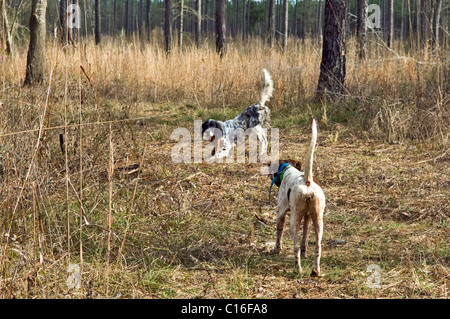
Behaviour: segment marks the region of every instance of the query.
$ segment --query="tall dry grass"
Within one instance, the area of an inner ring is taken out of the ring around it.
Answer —
[[[55,66],[52,96],[57,104],[64,94],[65,72],[66,67],[70,100],[77,100],[77,82],[81,81],[83,97],[81,103],[96,104],[96,113],[107,115],[108,109],[102,105],[113,99],[126,102],[143,101],[160,104],[167,103],[184,103],[197,105],[204,108],[241,107],[257,100],[261,83],[261,68],[267,68],[274,78],[275,92],[270,106],[274,110],[294,110],[299,113],[307,112],[308,108],[321,109],[314,100],[321,56],[321,49],[315,42],[290,39],[288,53],[284,54],[279,50],[269,50],[260,38],[251,39],[249,43],[229,43],[227,55],[222,60],[217,56],[213,43],[207,40],[199,51],[193,46],[184,46],[181,51],[176,45],[170,57],[166,55],[158,40],[162,36],[155,31],[152,43],[146,44],[136,40],[130,41],[121,38],[113,40],[106,38],[99,47],[89,40],[79,44],[77,48],[67,47],[59,50],[53,58],[48,45],[48,58],[54,60]],[[449,52],[443,51],[425,54],[418,52],[406,53],[402,45],[398,43],[393,50],[388,49],[383,42],[373,37],[369,45],[369,59],[361,63],[356,57],[354,40],[348,42],[346,84],[347,92],[338,103],[329,105],[332,121],[357,121],[358,129],[367,130],[371,137],[390,140],[409,138],[416,139],[432,139],[435,143],[446,144],[448,140],[447,128],[449,96]],[[2,98],[4,102],[11,98],[11,87],[20,92],[24,74],[25,48],[22,48],[14,58],[3,56],[3,89]],[[80,75],[80,65],[84,67],[85,73]],[[100,101],[93,101],[96,96]]]
[[[322,104],[314,99],[320,64],[320,48],[311,41],[301,42],[290,38],[288,53],[268,49],[261,39],[252,39],[247,43],[230,43],[224,58],[219,58],[211,41],[207,40],[199,50],[191,46],[175,47],[168,58],[160,44],[161,34],[155,33],[151,44],[106,38],[99,47],[90,39],[72,46],[62,47],[49,40],[47,57],[48,81],[39,87],[22,87],[27,48],[19,48],[14,58],[2,54],[0,140],[0,233],[0,289],[2,297],[34,297],[73,296],[65,282],[67,266],[76,261],[89,279],[77,296],[90,296],[94,292],[108,298],[121,283],[117,280],[124,269],[154,266],[159,270],[142,280],[140,271],[129,273],[130,296],[139,295],[139,283],[145,280],[158,287],[166,277],[166,264],[178,258],[188,259],[193,255],[206,259],[227,254],[221,248],[222,233],[208,221],[198,221],[183,238],[171,238],[170,232],[183,226],[183,207],[195,206],[195,202],[182,192],[176,198],[160,181],[177,181],[172,187],[189,188],[190,173],[178,168],[166,169],[164,163],[170,162],[170,154],[144,146],[148,140],[156,145],[169,138],[170,130],[179,118],[169,122],[177,112],[194,118],[212,111],[232,110],[236,112],[258,100],[263,68],[268,68],[274,80],[274,96],[270,104],[276,124],[288,119],[288,126],[299,126],[303,115],[319,117],[331,127],[340,122],[349,130],[371,138],[393,141],[416,139],[430,141],[444,150],[448,149],[449,127],[449,52],[432,57],[419,53],[408,54],[399,44],[392,52],[376,39],[371,43],[369,59],[363,63],[355,59],[355,43],[351,39],[347,55],[346,95],[336,102]],[[237,226],[224,219],[222,232],[233,234]],[[144,225],[156,215],[156,223],[142,229],[129,226]],[[143,159],[153,166],[141,177]],[[160,247],[159,259],[152,259],[155,253],[152,247]],[[210,243],[206,249],[190,242]],[[137,185],[143,181],[146,186],[137,193]],[[209,208],[200,205],[198,213],[202,214]]]

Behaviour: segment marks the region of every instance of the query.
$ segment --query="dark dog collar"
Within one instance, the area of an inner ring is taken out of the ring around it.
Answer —
[[[279,187],[280,186],[286,170],[292,167],[290,164],[286,163],[285,163],[281,165],[278,170],[276,174],[275,172],[274,178],[272,181],[269,192],[269,206],[270,204],[270,198],[271,190],[273,186],[273,184],[275,184]]]

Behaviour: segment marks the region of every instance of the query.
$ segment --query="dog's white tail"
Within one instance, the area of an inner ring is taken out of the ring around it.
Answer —
[[[313,165],[313,155],[317,138],[317,128],[315,120],[313,118],[312,125],[312,133],[310,145],[306,156],[305,165],[305,170],[304,172],[305,176],[306,184],[308,187],[311,183],[313,179],[312,169]]]
[[[264,76],[263,77],[263,85],[262,89],[259,103],[261,107],[264,107],[265,103],[272,97],[273,89],[273,82],[271,76],[267,70],[263,69]]]

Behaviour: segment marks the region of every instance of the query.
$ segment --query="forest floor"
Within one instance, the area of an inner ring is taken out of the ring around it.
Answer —
[[[291,40],[289,53],[268,49],[259,37],[244,43],[231,43],[223,60],[217,56],[213,39],[200,50],[194,47],[177,50],[169,57],[163,52],[161,35],[148,45],[112,39],[97,47],[92,38],[78,47],[49,45],[47,49],[48,81],[34,87],[23,87],[26,48],[20,49],[14,57],[3,56],[0,106],[0,298],[448,298],[450,279],[450,220],[449,81],[448,52],[430,55],[407,50],[400,42],[394,47],[397,53],[383,49],[378,40],[370,40],[370,58],[363,63],[356,59],[356,40],[349,41],[346,86],[349,92],[335,103],[316,103],[314,96],[320,69],[320,48],[312,41]],[[231,119],[257,100],[261,86],[261,71],[268,67],[274,81],[274,94],[269,103],[273,128],[279,128],[279,157],[303,161],[310,141],[312,116],[318,120],[318,142],[314,162],[314,175],[320,182],[326,196],[321,266],[322,277],[310,277],[315,238],[311,230],[308,245],[308,256],[301,261],[303,270],[299,275],[293,272],[294,256],[287,218],[283,249],[279,255],[269,254],[276,240],[276,185],[269,200],[270,179],[261,173],[262,163],[222,163],[174,163],[172,154],[179,144],[179,132],[194,136],[194,121]]]
[[[172,150],[177,141],[170,138],[175,128],[184,127],[193,135],[193,119],[203,120],[212,115],[225,118],[238,111],[225,108],[205,112],[192,105],[162,105],[140,104],[138,117],[151,117],[145,120],[104,126],[101,130],[93,126],[84,128],[84,143],[92,149],[85,149],[83,204],[90,226],[83,225],[81,288],[68,289],[67,232],[71,234],[70,263],[80,265],[79,245],[80,241],[79,202],[72,193],[67,197],[64,179],[64,158],[60,153],[57,135],[49,134],[43,145],[53,160],[53,169],[47,173],[55,183],[42,192],[37,201],[45,217],[42,232],[46,248],[37,249],[37,229],[33,238],[30,223],[26,234],[19,225],[17,239],[11,241],[8,271],[3,274],[3,294],[8,297],[93,298],[113,297],[124,298],[447,298],[450,281],[450,155],[423,142],[385,143],[368,139],[341,125],[319,125],[318,147],[315,154],[314,173],[321,183],[327,199],[325,212],[321,267],[323,275],[317,279],[310,276],[314,247],[314,231],[310,233],[307,258],[302,260],[303,271],[299,274],[293,274],[293,248],[287,219],[282,253],[275,255],[269,254],[276,237],[276,186],[272,192],[272,201],[268,204],[269,178],[260,173],[261,163],[211,164],[204,163],[176,164],[171,159]],[[280,128],[280,156],[303,161],[310,138],[309,124]],[[114,174],[108,178],[110,146],[113,144]],[[34,259],[39,251],[43,254],[43,262],[30,267],[34,250]],[[72,184],[77,185],[77,163],[71,163]],[[73,212],[69,227],[66,220],[66,197]],[[279,114],[273,114],[273,127],[288,120]],[[108,250],[108,207],[111,207],[111,236]],[[22,219],[33,222],[31,207]],[[142,160],[142,170],[136,169]],[[102,135],[103,141],[95,143]]]

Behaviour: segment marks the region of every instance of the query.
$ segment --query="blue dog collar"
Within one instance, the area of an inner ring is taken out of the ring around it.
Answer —
[[[279,168],[276,174],[275,175],[270,187],[269,194],[269,206],[270,204],[270,200],[271,190],[273,186],[273,185],[277,180],[279,177],[281,183],[282,180],[284,175],[284,172],[291,167],[290,164],[286,163],[283,163]]]

